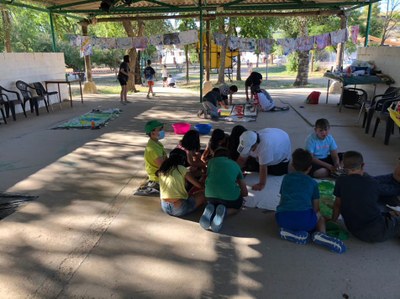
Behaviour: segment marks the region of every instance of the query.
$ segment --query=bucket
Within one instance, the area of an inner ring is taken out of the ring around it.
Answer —
[[[210,124],[196,124],[194,127],[199,133],[200,134],[204,135],[209,134],[212,128],[212,125]]]
[[[175,134],[182,135],[183,135],[189,131],[191,126],[189,123],[182,122],[180,123],[176,123],[172,124],[172,126],[174,130]]]

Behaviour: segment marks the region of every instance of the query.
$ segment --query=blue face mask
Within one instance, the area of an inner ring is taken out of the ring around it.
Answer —
[[[165,131],[164,130],[160,130],[162,131],[159,131],[159,137],[158,138],[159,140],[164,139],[165,135]]]

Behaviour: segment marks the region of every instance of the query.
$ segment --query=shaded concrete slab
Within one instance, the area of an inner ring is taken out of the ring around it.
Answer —
[[[170,124],[184,119],[194,125],[200,121],[195,115],[199,105],[195,94],[179,89],[160,90],[155,100],[145,100],[145,94],[130,95],[131,104],[120,106],[117,96],[87,96],[85,102],[49,114],[45,113],[0,126],[1,142],[0,190],[39,195],[39,199],[0,222],[0,298],[36,297],[41,298],[230,298],[341,298],[344,293],[353,298],[397,298],[397,277],[400,271],[396,262],[400,243],[397,239],[380,244],[366,244],[352,238],[346,241],[349,251],[341,256],[314,245],[300,246],[279,239],[273,213],[257,209],[245,209],[237,215],[227,219],[221,232],[217,234],[201,229],[197,222],[201,213],[197,212],[183,219],[167,216],[161,211],[158,198],[131,196],[145,176],[142,156],[147,139],[143,132],[145,121],[156,117],[166,123],[167,137],[164,141],[167,150],[173,149],[181,137],[173,134]],[[383,146],[383,132],[375,138],[364,134],[360,127],[332,127],[332,132],[343,150],[353,149],[363,151],[370,174],[389,173],[398,154],[399,136],[394,135],[389,146]],[[301,147],[312,128],[306,120],[313,114],[301,116],[294,109],[286,112],[260,114],[256,122],[243,124],[249,129],[278,127],[288,131],[294,148]],[[55,124],[99,107],[103,108],[122,107],[123,113],[106,127],[99,130],[50,130]],[[294,90],[285,93],[280,90],[270,92],[284,101],[289,101],[294,94],[293,106],[312,90]],[[229,132],[235,124],[221,121],[212,124]],[[315,113],[323,117],[327,116],[325,106],[321,104]],[[209,136],[202,136],[203,146],[208,140]],[[242,92],[235,98],[244,98]]]

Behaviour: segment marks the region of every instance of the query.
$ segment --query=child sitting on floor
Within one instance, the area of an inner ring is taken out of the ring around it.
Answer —
[[[163,163],[157,173],[160,184],[160,190],[161,208],[166,213],[173,216],[182,216],[190,213],[205,203],[204,190],[203,186],[193,177],[185,166],[186,154],[183,150],[176,148],[170,152],[169,157]],[[189,197],[186,187],[186,181],[199,189],[199,191]]]
[[[229,136],[225,136],[228,134],[225,134],[223,130],[219,129],[214,129],[211,136],[206,148],[201,157],[201,159],[205,164],[212,157],[215,150],[219,147],[227,147]]]
[[[314,132],[307,137],[306,142],[306,149],[312,154],[313,158],[312,168],[310,174],[312,176],[315,178],[323,178],[327,177],[331,174],[335,175],[340,168],[340,163],[339,156],[337,150],[337,145],[333,136],[329,134],[330,126],[328,120],[323,118],[317,120],[314,128]]]
[[[165,135],[163,128],[163,124],[157,120],[151,120],[146,123],[145,128],[145,132],[149,137],[149,139],[145,149],[144,155],[145,167],[148,177],[148,181],[140,187],[135,193],[137,195],[144,195],[159,194],[159,180],[156,172],[167,157],[167,155],[163,145],[159,140],[163,139]]]
[[[311,170],[312,156],[308,151],[299,148],[294,151],[292,155],[292,165],[295,171],[286,175],[283,179],[280,191],[281,199],[276,211],[276,221],[280,228],[280,238],[300,244],[306,244],[309,239],[309,233],[315,230],[318,230],[312,234],[312,241],[318,244],[326,247],[335,252],[340,253],[345,252],[346,248],[344,244],[341,240],[326,235],[325,230],[325,219],[319,214],[319,198],[320,196],[317,182],[306,174]]]
[[[253,95],[254,99],[254,106],[259,110],[263,112],[285,111],[289,110],[289,106],[280,107],[276,106],[274,101],[270,95],[265,89],[261,89],[259,85],[254,85],[251,87],[251,91]]]
[[[205,170],[206,166],[204,162],[201,159],[201,153],[200,136],[198,130],[190,130],[185,133],[183,137],[179,143],[177,147],[185,151],[187,159],[185,166],[189,167],[189,171],[196,177],[200,177]]]
[[[175,88],[176,86],[176,82],[174,78],[173,79],[172,75],[169,75],[167,81],[168,87],[170,87]]]
[[[235,213],[241,210],[244,198],[248,195],[247,187],[241,170],[239,165],[228,157],[229,153],[228,149],[220,147],[214,153],[214,157],[208,161],[207,176],[205,186],[205,194],[208,203],[199,221],[201,226],[205,229],[207,229],[211,226],[212,231],[217,232],[221,229],[226,213],[227,208],[229,213]]]

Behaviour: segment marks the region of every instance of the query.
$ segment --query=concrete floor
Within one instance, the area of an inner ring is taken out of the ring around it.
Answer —
[[[182,90],[158,88],[156,99],[147,100],[144,93],[130,95],[131,105],[120,106],[117,96],[86,96],[83,104],[76,101],[73,108],[54,106],[55,111],[48,114],[42,110],[40,116],[30,115],[25,119],[20,114],[16,122],[10,120],[8,125],[0,125],[0,190],[38,195],[38,200],[30,203],[0,222],[0,298],[398,298],[398,280],[400,269],[398,260],[399,240],[393,240],[380,244],[366,244],[352,237],[345,242],[348,248],[346,254],[338,255],[311,244],[303,246],[281,240],[278,236],[273,212],[256,209],[245,209],[237,215],[227,218],[220,234],[203,230],[198,223],[201,211],[182,219],[168,216],[160,210],[159,199],[155,197],[138,197],[131,195],[145,177],[143,153],[147,139],[143,131],[145,122],[153,117],[166,122],[167,135],[164,146],[170,151],[181,138],[173,134],[170,124],[183,120],[194,124],[200,122],[195,113],[199,107],[197,95]],[[293,148],[304,146],[304,139],[313,130],[310,125],[316,118],[325,117],[332,122],[332,131],[342,151],[353,149],[364,153],[367,171],[373,175],[391,172],[399,151],[400,139],[397,133],[392,137],[389,146],[383,145],[384,123],[380,127],[376,138],[366,135],[356,121],[358,112],[346,109],[339,113],[336,106],[337,96],[332,97],[327,105],[322,94],[320,104],[312,107],[302,103],[311,89],[271,90],[272,95],[293,106],[286,112],[260,114],[256,122],[243,124],[249,129],[276,127],[286,130],[291,137]],[[101,130],[50,130],[58,123],[96,108],[122,107],[123,113]],[[235,124],[221,121],[212,124],[229,132]],[[205,145],[209,137],[204,135],[201,143]],[[241,93],[234,98],[245,99]]]

